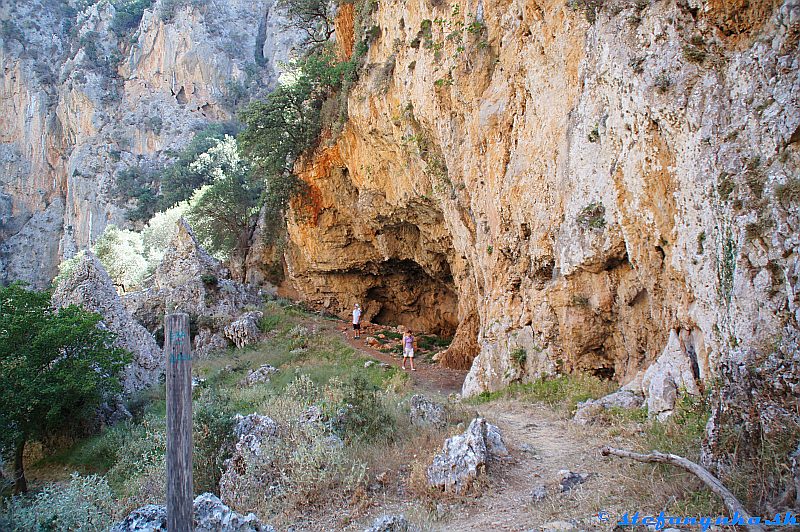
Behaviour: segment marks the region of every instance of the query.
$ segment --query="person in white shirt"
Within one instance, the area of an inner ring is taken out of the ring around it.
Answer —
[[[353,321],[354,339],[360,339],[360,321],[362,310],[361,312],[360,304],[356,303],[353,310]]]

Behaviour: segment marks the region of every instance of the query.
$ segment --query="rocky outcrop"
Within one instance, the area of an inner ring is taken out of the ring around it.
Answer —
[[[503,442],[499,429],[482,418],[475,418],[464,433],[453,437],[446,440],[441,453],[436,455],[432,463],[427,470],[427,478],[429,486],[451,493],[462,494],[471,489],[479,476],[484,474],[488,463],[492,460],[508,457],[508,452]]]
[[[416,394],[411,397],[410,404],[410,420],[411,424],[420,426],[429,425],[437,427],[442,427],[446,425],[447,421],[447,414],[445,406],[430,400],[419,394]]]
[[[798,2],[750,2],[741,17],[711,1],[675,0],[664,2],[565,4],[561,2],[460,4],[454,15],[451,5],[421,2],[380,4],[374,17],[381,34],[370,46],[366,68],[348,100],[348,121],[340,137],[322,146],[300,169],[311,193],[292,207],[286,258],[289,276],[308,302],[344,315],[355,301],[362,304],[370,321],[457,332],[450,365],[473,362],[462,393],[472,395],[559,371],[587,371],[625,384],[656,361],[670,342],[670,331],[689,331],[701,380],[714,377],[720,358],[734,345],[759,346],[799,319],[797,178],[800,161],[800,105],[794,96],[798,89]],[[655,381],[669,395],[669,379]]]
[[[220,480],[220,495],[223,501],[232,506],[236,507],[242,503],[246,492],[252,488],[244,481],[248,474],[254,473],[248,469],[254,467],[254,458],[269,452],[269,441],[277,437],[278,433],[278,424],[269,417],[256,414],[251,414],[247,416],[236,415],[236,421],[235,434],[238,439],[232,457],[224,462],[225,470]],[[269,480],[266,476],[261,479],[262,489],[269,489]]]
[[[260,335],[258,324],[259,320],[263,317],[263,313],[259,311],[245,313],[225,327],[224,332],[225,336],[232,341],[237,348],[242,348],[248,345],[258,342]]]
[[[278,373],[278,369],[270,365],[263,365],[258,368],[249,372],[248,375],[240,382],[244,386],[252,386],[256,384],[266,383],[270,381],[271,376]]]
[[[243,285],[228,278],[228,271],[200,246],[188,223],[180,218],[176,235],[170,243],[151,280],[142,291],[126,294],[123,299],[127,307],[140,323],[155,332],[163,328],[163,317],[166,312],[180,311],[188,313],[197,330],[193,342],[193,350],[196,355],[202,356],[229,343],[224,335],[225,328],[241,314],[243,310],[261,305],[261,298],[257,289]],[[253,320],[258,313],[250,312],[248,320]]]
[[[103,324],[111,331],[117,335],[116,345],[131,352],[134,360],[125,368],[122,383],[124,392],[131,392],[145,387],[158,381],[158,377],[164,372],[164,358],[152,335],[132,318],[122,303],[110,278],[99,261],[91,252],[87,251],[74,268],[59,282],[52,295],[52,301],[55,306],[80,305],[89,311],[99,313],[103,318]]]
[[[116,174],[131,167],[145,173],[162,167],[200,131],[210,123],[232,119],[236,106],[272,87],[278,79],[280,62],[287,59],[298,37],[283,28],[285,21],[272,0],[232,0],[216,3],[155,1],[144,12],[140,22],[129,29],[118,24],[114,2],[55,2],[36,0],[0,3],[0,18],[5,22],[0,37],[0,67],[4,73],[0,89],[0,279],[29,281],[41,289],[55,276],[58,261],[92,245],[108,224],[126,225],[126,202],[116,191]]]
[[[254,513],[250,513],[244,516],[233,511],[217,497],[210,493],[205,493],[195,498],[193,505],[194,515],[193,529],[199,532],[274,532],[274,528],[268,525],[263,525]],[[111,532],[167,532],[167,514],[165,506],[151,504],[135,510],[121,522],[110,528]]]
[[[581,425],[586,425],[591,424],[601,417],[604,411],[615,408],[629,410],[641,408],[644,402],[644,397],[628,389],[622,389],[596,400],[591,399],[577,403],[577,408],[572,420]]]

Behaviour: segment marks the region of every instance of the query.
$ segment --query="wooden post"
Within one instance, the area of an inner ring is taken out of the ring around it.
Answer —
[[[189,328],[189,316],[183,312],[166,315],[165,322],[165,354],[167,358],[166,385],[167,431],[167,529],[171,532],[193,531],[193,487],[192,464],[192,393],[191,348]]]

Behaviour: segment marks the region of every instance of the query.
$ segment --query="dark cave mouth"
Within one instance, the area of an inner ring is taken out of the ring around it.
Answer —
[[[414,331],[423,332],[445,337],[453,337],[458,326],[458,297],[447,262],[442,263],[441,272],[434,277],[413,260],[403,259],[391,259],[375,265],[374,282],[364,295],[362,299],[367,318],[373,323],[389,326],[402,325]]]

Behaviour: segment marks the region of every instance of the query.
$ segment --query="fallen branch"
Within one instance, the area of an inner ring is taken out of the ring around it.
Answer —
[[[663,463],[679,467],[691,473],[697,477],[716,494],[721,497],[729,512],[740,514],[746,523],[750,520],[751,516],[737,498],[713,475],[707,470],[694,462],[680,456],[671,454],[666,454],[654,451],[649,454],[641,454],[625,450],[617,449],[606,446],[600,451],[603,456],[613,455],[646,463]],[[759,525],[747,524],[746,529],[751,532],[764,532],[764,528]]]

